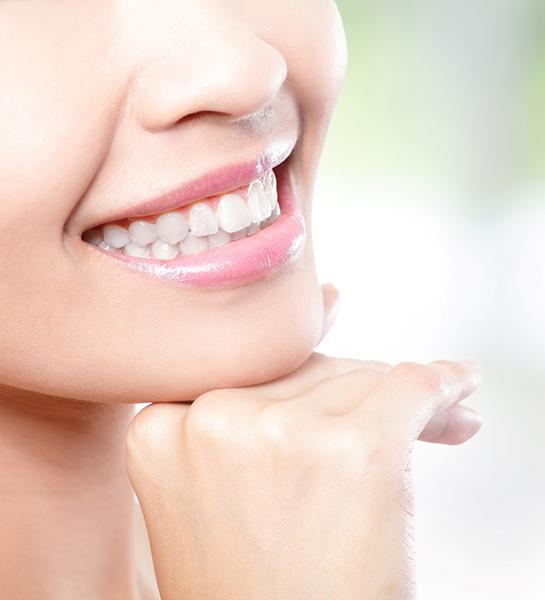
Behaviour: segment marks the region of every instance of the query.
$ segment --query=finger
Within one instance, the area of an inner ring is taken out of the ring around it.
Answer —
[[[127,432],[125,461],[129,476],[135,490],[139,494],[139,482],[149,477],[156,469],[157,465],[167,465],[168,461],[166,459],[174,446],[173,441],[178,439],[183,421],[191,405],[184,403],[151,403],[134,415]]]
[[[480,372],[477,363],[440,360],[427,365],[407,362],[394,366],[382,381],[354,411],[361,414],[362,419],[368,420],[370,414],[383,425],[399,434],[404,432],[409,434],[409,439],[413,441],[418,438],[432,418],[469,396],[478,386],[480,379]]]
[[[340,295],[338,289],[331,283],[322,284],[323,308],[324,313],[323,320],[322,331],[319,339],[317,345],[320,344],[331,328],[337,317],[340,304]]]
[[[418,438],[422,441],[444,444],[453,445],[464,443],[474,436],[481,428],[482,420],[480,416],[472,407],[456,404],[446,411],[437,415],[431,419]]]
[[[336,376],[324,379],[302,393],[292,401],[302,406],[318,410],[323,413],[337,416],[345,414],[352,410],[361,403],[365,401],[366,396],[386,377],[391,367],[382,363],[376,363],[365,368],[357,368]]]
[[[435,408],[436,413],[446,409],[454,404],[463,400],[473,393],[480,383],[481,379],[481,372],[479,364],[475,361],[465,361],[465,362],[445,360],[438,360],[428,364],[440,373],[443,381],[443,398],[439,402]]]
[[[367,369],[374,372],[385,373],[391,369],[391,365],[377,361],[364,361],[355,359],[332,357],[315,352],[298,368],[286,375],[271,382],[239,389],[247,393],[258,393],[263,394],[273,399],[284,399],[296,397],[310,390],[315,386],[328,379],[340,376],[355,370]]]

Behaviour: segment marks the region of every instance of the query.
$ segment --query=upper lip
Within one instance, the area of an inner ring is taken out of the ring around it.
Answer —
[[[294,146],[294,142],[280,148],[272,148],[262,153],[255,159],[247,162],[230,164],[209,172],[157,197],[153,198],[103,217],[100,224],[131,218],[142,217],[165,212],[181,207],[197,200],[230,192],[250,184],[254,180],[261,177],[268,171],[283,163],[290,155]]]

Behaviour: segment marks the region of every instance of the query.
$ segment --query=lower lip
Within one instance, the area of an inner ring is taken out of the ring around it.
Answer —
[[[140,259],[94,247],[91,248],[100,252],[125,268],[174,284],[196,287],[219,287],[238,286],[253,282],[275,274],[293,264],[301,254],[305,245],[306,237],[305,223],[299,206],[295,198],[289,175],[284,168],[277,170],[279,203],[282,212],[275,222],[252,236],[238,240],[200,254],[169,260]]]

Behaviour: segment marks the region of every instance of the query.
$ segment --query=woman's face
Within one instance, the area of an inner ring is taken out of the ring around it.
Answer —
[[[247,385],[277,377],[301,364],[316,345],[322,326],[322,298],[314,267],[310,221],[313,183],[324,136],[344,72],[344,40],[336,8],[332,0],[26,0],[1,0],[0,5],[0,283],[0,384],[72,399],[124,402],[189,400],[212,388]],[[274,181],[270,171],[276,174],[280,217],[274,211]]]

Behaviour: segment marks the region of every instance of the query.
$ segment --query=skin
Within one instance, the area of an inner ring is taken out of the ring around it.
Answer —
[[[0,2],[3,95],[0,101],[1,160],[0,230],[3,248],[17,248],[17,256],[2,251],[0,295],[4,333],[0,347],[0,380],[8,385],[55,396],[102,402],[142,402],[192,399],[208,389],[230,385],[245,385],[277,377],[304,361],[316,345],[322,321],[321,290],[315,274],[311,238],[300,261],[280,277],[213,293],[146,281],[89,252],[80,239],[82,231],[95,223],[97,215],[142,202],[219,167],[254,159],[270,145],[301,133],[293,160],[297,195],[309,225],[313,182],[324,135],[344,73],[345,56],[341,26],[331,0],[284,1],[255,4],[252,0],[162,1],[160,11],[153,2],[56,2],[13,2]],[[264,308],[274,306],[272,318],[264,318]],[[213,355],[214,370],[206,358]]]
[[[345,49],[342,29],[334,3],[328,0],[257,2],[253,0],[69,1],[0,0],[0,249],[0,323],[0,522],[2,526],[0,577],[6,598],[156,598],[155,582],[144,580],[149,556],[140,513],[135,508],[126,466],[144,509],[163,598],[233,597],[234,580],[223,579],[217,562],[201,560],[206,554],[217,558],[223,535],[204,540],[196,561],[179,582],[169,569],[193,551],[186,527],[205,528],[197,514],[193,525],[180,519],[180,486],[166,486],[158,504],[170,509],[157,512],[149,499],[174,474],[190,487],[200,473],[177,462],[190,402],[199,423],[213,425],[212,413],[242,403],[250,432],[262,402],[303,396],[329,376],[334,388],[320,387],[313,398],[337,398],[363,405],[359,379],[338,378],[349,366],[341,359],[322,357],[318,371],[314,349],[333,322],[338,297],[332,286],[321,287],[316,277],[312,247],[311,198],[320,152],[344,73]],[[308,240],[300,259],[279,275],[248,285],[208,291],[170,286],[121,269],[88,250],[79,237],[101,215],[151,198],[217,167],[253,159],[268,146],[293,136],[298,139],[291,161],[296,194],[307,224]],[[395,410],[366,425],[368,431],[397,422],[385,465],[394,489],[412,439],[456,443],[469,439],[479,427],[470,409],[445,409],[445,394],[435,376],[432,393],[426,377],[390,378],[390,366],[349,362],[350,370],[387,377],[385,397],[402,405],[406,396],[414,411]],[[404,530],[394,527],[388,540],[396,560],[379,581],[395,581],[405,557]],[[470,388],[475,374],[450,364],[447,378],[457,390]],[[275,511],[262,513],[260,545],[279,536]],[[259,585],[277,589],[258,569],[242,573],[250,599]],[[298,587],[277,564],[281,591],[289,590],[288,597],[308,597],[308,587]],[[346,572],[353,584],[346,597],[382,587]],[[380,485],[361,501],[377,507],[393,488]],[[134,402],[158,402],[130,426]],[[210,461],[206,468],[211,483],[231,475]],[[210,486],[191,500],[197,508],[221,491]],[[336,518],[335,497],[323,499],[331,513],[314,513],[313,519]],[[362,538],[381,521],[371,518],[357,525]],[[328,447],[328,433],[316,438],[305,437],[312,448]],[[257,458],[250,470],[256,490],[262,482]],[[234,497],[228,510],[254,518]],[[296,554],[303,571],[314,561],[303,553]],[[387,549],[371,545],[365,556],[379,557]],[[249,540],[240,539],[240,555],[252,554]],[[274,473],[281,490],[290,473]],[[317,472],[313,490],[328,481]],[[171,453],[165,456],[157,440],[163,438]],[[162,528],[165,518],[181,527]],[[448,401],[457,402],[463,395],[452,392]],[[206,590],[201,577],[216,587]]]
[[[127,466],[146,519],[162,599],[268,599],[287,598],[325,600],[401,600],[415,597],[412,538],[413,497],[410,454],[416,438],[455,444],[472,437],[479,424],[459,402],[473,392],[480,378],[475,366],[449,361],[436,361],[428,365],[405,363],[392,367],[387,364],[338,359],[315,353],[300,369],[274,382],[249,388],[212,390],[187,405],[151,404],[132,421],[127,444]]]

